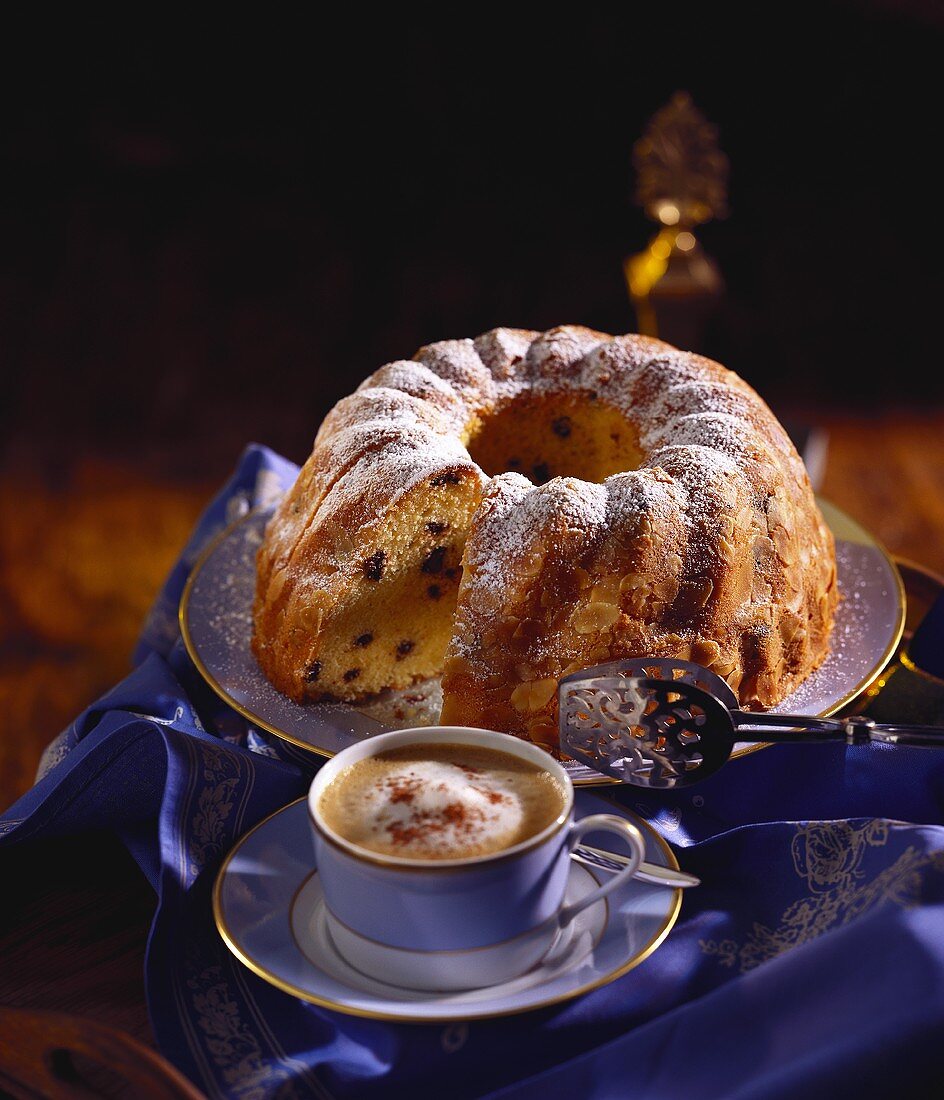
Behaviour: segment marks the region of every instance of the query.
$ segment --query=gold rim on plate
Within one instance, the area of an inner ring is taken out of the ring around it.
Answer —
[[[200,554],[190,572],[182,594],[178,610],[179,629],[187,652],[202,677],[222,701],[259,729],[306,752],[329,759],[335,754],[278,729],[237,701],[217,680],[201,658],[191,636],[188,623],[190,597],[199,574],[218,546],[240,526],[254,518],[264,508],[256,507],[227,527],[211,540]],[[899,646],[906,620],[906,595],[903,581],[894,559],[878,539],[836,506],[825,500],[816,498],[827,524],[835,537],[874,548],[883,556],[896,586],[898,621],[889,644],[870,672],[841,698],[829,707],[816,713],[815,717],[827,717],[840,711],[865,691],[879,678]],[[576,786],[603,786],[615,784],[620,781],[604,776],[572,780]],[[731,759],[737,759],[771,746],[769,742],[758,742],[732,752]]]
[[[397,1022],[433,1024],[443,1022],[444,1018],[378,1011],[352,1006],[320,996],[284,980],[267,968],[264,963],[247,954],[240,946],[236,934],[227,926],[222,909],[222,889],[229,865],[248,839],[273,818],[305,800],[305,795],[268,815],[240,838],[227,855],[218,872],[214,883],[212,899],[213,915],[217,930],[228,948],[238,960],[253,972],[280,990],[316,1005],[351,1016]],[[514,1015],[537,1010],[575,998],[616,980],[642,963],[660,946],[677,920],[682,902],[682,888],[665,888],[673,890],[674,898],[659,930],[627,961],[606,974],[577,988],[539,1002],[502,1010],[477,1010],[473,1007],[447,1019],[471,1020]],[[625,808],[620,806],[621,813],[651,837],[665,856],[668,869],[679,871],[680,867],[670,846],[648,822]],[[292,895],[289,918],[300,891],[311,876],[309,874]]]

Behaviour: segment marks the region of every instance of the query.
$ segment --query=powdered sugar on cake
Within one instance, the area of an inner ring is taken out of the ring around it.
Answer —
[[[507,586],[509,572],[525,564],[532,572],[539,568],[539,562],[521,563],[521,553],[535,554],[535,533],[564,528],[585,533],[605,523],[607,511],[607,492],[604,487],[568,478],[557,478],[537,489],[527,478],[515,473],[506,473],[492,479],[483,508],[480,525],[473,545],[467,549],[466,565],[483,591],[498,594]]]

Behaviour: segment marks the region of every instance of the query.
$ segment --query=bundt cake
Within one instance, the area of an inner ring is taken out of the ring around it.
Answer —
[[[792,691],[824,658],[837,597],[834,549],[797,451],[767,406],[747,383],[715,362],[639,335],[615,337],[566,325],[543,333],[499,328],[473,340],[445,341],[421,349],[413,359],[385,365],[331,411],[319,430],[311,457],[270,521],[259,554],[253,645],[262,668],[277,687],[297,701],[331,698],[350,701],[442,673],[443,723],[499,729],[550,744],[556,740],[556,684],[563,674],[624,655],[681,656],[724,675],[745,707],[770,707]]]

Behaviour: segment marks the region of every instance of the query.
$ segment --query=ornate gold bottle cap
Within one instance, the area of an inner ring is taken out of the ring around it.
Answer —
[[[634,146],[633,161],[637,176],[636,200],[661,227],[644,251],[628,257],[623,265],[627,288],[637,314],[637,327],[641,333],[662,337],[679,346],[698,349],[700,325],[713,302],[723,290],[723,280],[716,264],[702,249],[693,232],[695,226],[727,214],[728,159],[718,146],[716,128],[697,110],[687,92],[676,92],[668,103],[652,116],[643,135]]]

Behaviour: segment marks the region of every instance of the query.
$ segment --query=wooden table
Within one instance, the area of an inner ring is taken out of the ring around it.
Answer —
[[[828,455],[821,493],[872,532],[892,553],[917,562],[938,573],[944,573],[944,410],[933,408],[925,413],[876,413],[870,416],[820,419],[828,429]]]
[[[6,806],[31,784],[43,746],[80,710],[123,674],[143,615],[215,483],[154,479],[125,466],[89,462],[74,469],[68,493],[6,475],[0,476],[0,505],[6,518],[0,537],[0,561],[4,590],[0,606],[0,645],[4,654],[0,693],[6,729],[0,744],[0,805]],[[16,854],[4,862],[6,881],[19,883],[0,910],[0,1003],[67,1010],[111,1022],[138,1037],[152,1041],[143,998],[143,951],[154,898],[136,866],[114,841],[97,838],[92,860],[85,839]],[[944,574],[944,411],[906,411],[819,419],[829,430],[828,459],[821,493],[874,533],[894,552]],[[25,887],[32,868],[43,870],[30,887]]]

